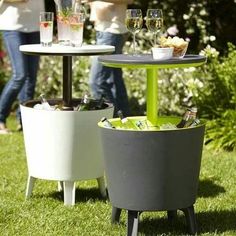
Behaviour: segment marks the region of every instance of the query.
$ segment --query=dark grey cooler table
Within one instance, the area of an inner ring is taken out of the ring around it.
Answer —
[[[206,57],[198,55],[186,55],[183,59],[175,58],[168,60],[153,60],[151,54],[133,56],[120,54],[121,55],[114,55],[100,56],[99,61],[105,65],[111,67],[120,68],[145,69],[147,73],[147,98],[147,116],[142,118],[147,120],[149,127],[152,126],[150,130],[134,130],[108,129],[100,124],[105,164],[105,170],[107,178],[109,196],[112,207],[112,223],[119,222],[121,209],[128,210],[127,231],[127,236],[136,236],[138,233],[138,218],[140,213],[144,211],[156,211],[161,210],[167,211],[169,220],[173,220],[177,214],[177,210],[182,210],[186,218],[189,233],[194,235],[197,231],[197,225],[193,206],[196,198],[204,134],[204,123],[196,127],[190,128],[167,130],[158,130],[156,127],[165,121],[167,122],[178,122],[179,118],[175,121],[171,121],[166,117],[158,117],[158,70],[165,68],[183,68],[200,66],[206,62]],[[130,120],[138,120],[142,117],[130,117]],[[117,119],[111,119],[111,122],[118,123]]]

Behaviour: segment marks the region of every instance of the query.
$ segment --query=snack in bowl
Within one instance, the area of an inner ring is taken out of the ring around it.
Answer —
[[[167,60],[171,58],[172,58],[173,54],[173,49],[175,48],[171,47],[167,47],[163,48],[164,47],[155,46],[157,47],[152,47],[152,51],[153,59],[156,60]]]
[[[188,42],[186,41],[182,38],[176,37],[178,36],[173,37],[173,38],[169,36],[168,38],[164,37],[160,37],[159,43],[160,41],[160,47],[164,47],[164,48],[168,47],[172,47],[174,48],[173,53],[173,57],[182,58],[183,58],[187,50],[188,46]]]

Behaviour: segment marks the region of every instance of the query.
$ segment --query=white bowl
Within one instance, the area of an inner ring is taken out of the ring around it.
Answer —
[[[175,48],[171,47],[163,48],[156,47],[152,47],[152,51],[153,59],[156,60],[167,60],[171,58],[172,58],[173,54],[173,49]]]

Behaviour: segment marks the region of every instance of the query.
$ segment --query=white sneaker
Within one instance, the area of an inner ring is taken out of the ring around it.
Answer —
[[[0,135],[3,134],[12,134],[10,133],[12,132],[7,129],[5,124],[4,123],[0,123]]]

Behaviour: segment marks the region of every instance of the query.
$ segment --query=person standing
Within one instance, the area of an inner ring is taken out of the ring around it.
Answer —
[[[115,46],[115,54],[121,54],[124,45],[127,38],[127,33],[128,31],[125,25],[125,17],[127,5],[132,3],[134,0],[109,0],[99,1],[87,0],[90,5],[91,12],[90,16],[90,20],[94,22],[94,26],[96,31],[96,44],[101,45],[110,45]],[[103,95],[106,100],[114,104],[115,110],[115,117],[118,110],[122,110],[124,115],[126,116],[130,113],[126,88],[122,76],[122,69],[118,68],[111,68],[104,66],[98,62],[98,57],[92,57],[90,80],[89,82],[92,94],[95,99],[99,99]]]
[[[33,98],[34,93],[39,62],[39,57],[37,56],[26,55],[19,51],[19,46],[23,44],[33,44],[40,43],[39,30],[39,14],[41,11],[45,11],[44,0],[17,0],[19,1],[9,3],[5,0],[0,7],[0,29],[2,32],[3,38],[8,55],[9,56],[12,69],[12,76],[5,86],[0,97],[0,134],[6,134],[10,133],[6,126],[6,120],[10,113],[13,103],[18,99],[20,103],[21,103]],[[18,129],[22,130],[20,111],[18,107],[17,116],[18,124]]]

